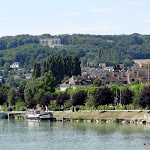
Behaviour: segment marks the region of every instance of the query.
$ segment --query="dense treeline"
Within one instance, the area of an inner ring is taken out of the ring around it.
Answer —
[[[86,63],[90,61],[94,61],[96,66],[100,62],[105,62],[108,66],[117,63],[124,63],[127,65],[132,65],[132,59],[141,59],[150,58],[150,35],[141,35],[135,33],[131,35],[89,35],[77,34],[69,35],[65,34],[63,35],[53,36],[49,34],[45,34],[40,36],[22,35],[14,36],[8,36],[0,38],[0,67],[3,67],[5,63],[11,63],[15,61],[20,62],[21,66],[27,68],[33,67],[33,62],[41,60],[46,58],[47,56],[55,54],[71,54],[69,55],[77,54],[80,58],[82,65],[86,65]],[[50,48],[47,46],[41,46],[38,44],[40,38],[61,38],[62,44],[67,45],[67,46],[56,48]]]
[[[17,89],[7,87],[5,84],[0,83],[0,105],[3,105],[3,110],[25,110],[26,107],[33,108],[39,103],[41,107],[45,107],[45,105],[54,110],[60,110],[63,106],[63,108],[70,109],[70,107],[77,107],[83,109],[96,109],[100,110],[105,109],[109,109],[113,110],[116,109],[121,110],[128,109],[150,109],[150,84],[136,84],[134,85],[130,84],[125,87],[120,86],[116,85],[111,85],[108,87],[91,87],[85,88],[81,87],[74,89],[69,88],[64,92],[59,90],[55,90],[55,79],[50,72],[46,73],[41,77],[34,78],[29,82],[23,85],[20,85]],[[11,104],[11,107],[6,107]]]
[[[44,61],[42,69],[42,73],[44,74],[46,72],[50,71],[54,74],[53,75],[56,79],[57,84],[60,83],[61,83],[62,79],[66,76],[72,77],[70,76],[75,75],[77,75],[75,76],[81,75],[81,71],[80,64],[81,63],[78,57],[78,55],[69,55],[71,56],[67,55],[63,56],[64,55],[53,55],[51,56],[50,56],[45,60]]]

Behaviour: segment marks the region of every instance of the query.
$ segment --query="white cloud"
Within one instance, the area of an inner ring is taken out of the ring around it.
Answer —
[[[126,4],[134,6],[143,6],[144,4],[144,2],[140,1],[130,1]]]
[[[69,12],[67,13],[59,13],[51,14],[48,16],[55,17],[66,17],[79,16],[80,14],[80,12]]]
[[[117,9],[111,8],[93,8],[89,10],[89,12],[98,13],[106,13],[111,12]]]
[[[141,22],[141,21],[145,23],[149,23],[150,21],[149,17],[150,19],[150,12],[146,12],[144,13],[137,14],[136,13],[135,18]]]
[[[144,19],[144,22],[150,24],[150,19],[146,19],[145,21]]]
[[[6,17],[0,17],[0,21],[9,21],[10,19]]]
[[[139,14],[139,16],[144,17],[150,17],[150,12],[147,12]]]

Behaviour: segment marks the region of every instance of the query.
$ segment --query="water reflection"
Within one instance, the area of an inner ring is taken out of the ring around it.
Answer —
[[[80,122],[82,123],[78,122],[80,123],[72,123],[73,128],[77,130],[86,131],[84,132],[89,131],[95,131],[93,132],[97,131],[95,132],[103,134],[108,134],[112,133],[116,131],[116,127],[117,125],[116,124],[112,124],[100,123],[84,123]]]
[[[146,125],[124,124],[118,124],[94,123],[72,122],[50,122],[48,121],[34,122],[22,120],[0,120],[0,131],[1,149],[13,150],[28,149],[28,150],[33,149],[39,150],[44,149],[51,149],[55,150],[62,149],[68,150],[73,149],[71,150],[78,149],[86,150],[109,149],[113,150],[120,149],[130,149],[134,150],[141,149],[149,149],[150,145],[146,144],[150,141],[149,131],[150,133],[150,125]]]

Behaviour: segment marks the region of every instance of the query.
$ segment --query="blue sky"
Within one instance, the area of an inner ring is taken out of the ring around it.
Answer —
[[[0,13],[0,37],[5,36],[24,34],[39,35],[47,33],[54,35],[63,34],[72,34],[77,33],[84,34],[109,35],[130,34],[134,33],[145,34],[150,34],[150,0],[88,0],[4,0],[0,0],[0,6],[1,4]]]

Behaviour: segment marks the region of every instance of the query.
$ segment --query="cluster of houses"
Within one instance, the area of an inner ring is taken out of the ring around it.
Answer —
[[[86,66],[88,67],[82,67],[81,70],[81,76],[73,76],[68,80],[64,82],[64,83],[60,85],[60,90],[64,91],[69,87],[74,89],[78,87],[87,87],[92,86],[94,80],[97,78],[101,79],[103,85],[109,85],[114,84],[117,82],[121,83],[123,85],[129,84],[136,80],[137,79],[139,79],[141,84],[146,84],[150,82],[150,69],[142,69],[139,67],[144,66],[148,63],[143,63],[142,65],[137,63],[135,63],[131,69],[125,70],[123,68],[124,68],[123,64],[120,64],[120,68],[122,68],[119,72],[115,72],[113,66],[111,66],[107,67],[105,63],[100,63],[98,68],[92,67]],[[19,72],[20,71],[22,71],[23,70],[19,68],[19,63],[17,62],[15,62],[9,67],[15,69]],[[25,78],[27,79],[31,79],[32,76],[30,72],[29,74],[25,74]],[[14,75],[14,79],[20,79],[22,78],[18,75]],[[31,73],[33,71],[32,69]]]
[[[74,89],[78,87],[87,87],[92,86],[94,80],[97,78],[101,79],[103,85],[109,85],[114,84],[118,82],[123,85],[129,84],[136,80],[138,78],[141,84],[145,84],[150,83],[150,69],[143,69],[139,68],[142,66],[142,67],[146,65],[147,63],[140,64],[136,63],[130,68],[132,69],[124,70],[123,68],[124,68],[123,64],[120,64],[120,68],[122,68],[119,72],[115,72],[113,68],[113,66],[108,67],[107,68],[105,63],[100,63],[99,66],[100,66],[99,68],[89,67],[89,66],[81,68],[81,76],[73,76],[68,80],[64,83],[60,85],[60,90],[64,91],[68,88],[70,87]]]

